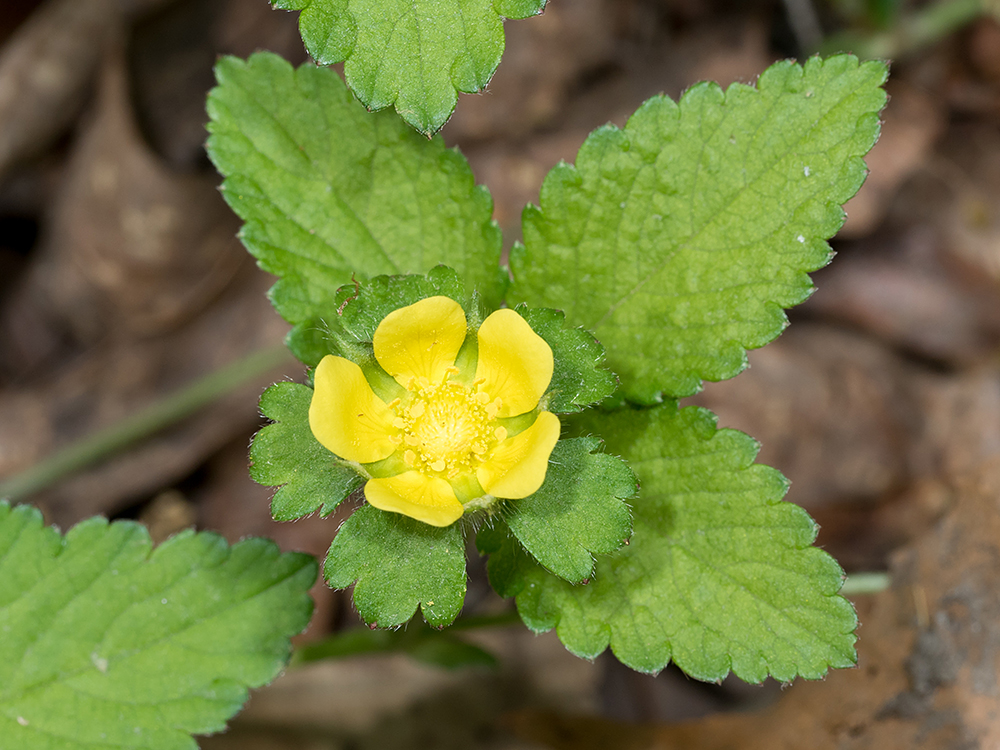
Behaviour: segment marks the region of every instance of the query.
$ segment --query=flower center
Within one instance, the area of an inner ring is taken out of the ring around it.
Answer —
[[[437,474],[449,479],[474,471],[488,456],[496,445],[507,437],[507,430],[495,423],[501,404],[500,398],[491,400],[488,394],[478,389],[478,382],[471,387],[450,381],[449,377],[459,371],[451,367],[441,383],[431,383],[422,379],[410,384],[411,397],[405,404],[399,400],[391,404],[396,416],[392,423],[400,430],[399,441],[404,447],[404,462],[418,471]]]

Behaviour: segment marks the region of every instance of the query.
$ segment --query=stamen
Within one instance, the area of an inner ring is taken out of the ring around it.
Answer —
[[[494,423],[503,402],[475,388],[486,380],[479,377],[473,387],[448,380],[451,375],[460,372],[457,367],[448,367],[441,382],[432,383],[422,376],[410,379],[410,397],[394,400],[391,405],[396,415],[392,423],[401,433],[393,439],[394,444],[407,446],[403,456],[406,465],[426,474],[434,474],[452,480],[475,471],[488,458],[495,447],[507,437],[507,431]]]
[[[493,402],[486,407],[486,411],[488,416],[490,420],[496,419],[499,412],[502,404],[501,400],[498,396]]]

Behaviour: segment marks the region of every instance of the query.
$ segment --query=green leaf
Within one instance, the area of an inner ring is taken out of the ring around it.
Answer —
[[[262,428],[255,436],[250,451],[250,475],[256,482],[268,486],[281,486],[272,499],[272,517],[280,522],[298,519],[319,510],[322,517],[331,514],[342,501],[363,485],[364,480],[357,471],[318,443],[309,426],[308,413],[313,391],[307,386],[287,382],[273,385],[264,392],[260,401],[261,413],[275,423]]]
[[[496,70],[504,48],[503,18],[524,18],[541,12],[547,0],[277,0],[273,6],[288,10],[301,10],[300,29],[306,48],[316,61],[325,65],[344,61],[347,81],[358,98],[371,110],[394,105],[400,116],[423,134],[433,134],[445,124],[455,107],[458,92],[473,93],[485,87]]]
[[[361,618],[372,627],[393,627],[410,620],[419,605],[426,621],[433,626],[442,627],[451,623],[462,608],[466,587],[466,562],[461,524],[438,528],[395,513],[385,512],[364,504],[341,527],[329,550],[324,569],[326,580],[332,588],[345,588],[355,583],[353,598]]]
[[[240,237],[263,269],[282,278],[271,290],[271,299],[279,313],[293,324],[332,318],[336,313],[335,292],[355,277],[362,280],[379,274],[422,273],[442,262],[458,270],[469,294],[477,289],[489,305],[499,304],[507,278],[499,268],[501,241],[499,229],[492,220],[492,200],[486,188],[477,187],[466,160],[456,151],[447,149],[439,137],[428,142],[389,113],[372,115],[354,98],[334,71],[309,65],[294,69],[276,54],[257,53],[245,61],[226,56],[215,67],[219,85],[209,94],[209,155],[225,180],[221,189],[230,206],[245,222]]]
[[[297,325],[285,340],[293,354],[310,367],[315,367],[326,354],[333,354],[355,360],[371,359],[373,336],[379,324],[391,312],[432,296],[448,296],[477,316],[478,312],[473,309],[477,303],[467,297],[461,279],[453,269],[440,265],[431,269],[427,275],[408,275],[378,276],[364,282],[357,282],[342,286],[336,293],[334,299],[336,314],[323,320],[317,318]]]
[[[634,532],[629,546],[598,562],[595,578],[587,586],[574,586],[544,571],[500,534],[486,540],[491,581],[502,594],[515,594],[520,615],[533,631],[556,630],[569,651],[591,659],[609,646],[621,661],[639,671],[656,673],[672,659],[686,673],[701,680],[719,680],[731,670],[744,681],[759,682],[769,675],[786,682],[798,675],[818,679],[831,667],[853,666],[856,617],[850,602],[838,595],[844,573],[828,554],[812,545],[817,527],[802,508],[782,501],[788,482],[774,469],[753,463],[759,446],[749,437],[733,430],[716,430],[714,415],[695,406],[678,411],[673,403],[642,411],[630,410],[591,415],[580,427],[604,434],[610,451],[622,454],[638,474],[642,490],[634,505]]]
[[[614,552],[627,542],[632,529],[630,509],[622,500],[635,495],[637,488],[635,475],[621,459],[602,453],[593,453],[601,443],[596,437],[559,440],[552,454],[543,486],[531,496],[510,502],[504,517],[507,525],[526,550],[548,570],[575,584],[592,577],[594,567],[594,555]]]
[[[490,585],[498,595],[505,598],[514,597],[522,591],[527,582],[527,577],[534,571],[539,570],[530,555],[513,535],[505,523],[499,518],[494,518],[492,523],[482,526],[476,537],[476,545],[479,552],[484,555],[488,555],[487,568]]]
[[[570,321],[587,326],[607,346],[609,366],[620,376],[627,398],[651,405],[664,393],[678,398],[698,391],[702,379],[719,380],[734,376],[746,366],[746,349],[760,347],[777,336],[788,322],[782,309],[802,302],[813,290],[807,273],[825,266],[831,254],[826,242],[843,224],[842,205],[860,188],[866,172],[862,158],[877,139],[887,66],[844,55],[824,60],[812,58],[803,67],[788,61],[775,64],[760,77],[757,88],[735,83],[725,91],[711,83],[695,85],[676,103],[663,96],[646,101],[622,131],[609,125],[592,133],[579,152],[576,167],[561,163],[544,180],[539,208],[527,207],[523,217],[525,245],[515,247],[510,258],[515,281],[510,300],[565,310]]]
[[[561,311],[542,308],[529,309],[523,304],[516,309],[529,324],[552,348],[554,360],[554,371],[548,394],[547,410],[563,414],[579,412],[582,408],[602,401],[614,393],[617,384],[615,376],[610,372],[599,367],[605,356],[604,347],[585,329],[564,327],[565,314]]]
[[[191,734],[218,732],[247,699],[247,688],[263,685],[275,677],[286,663],[290,652],[289,638],[306,626],[313,606],[307,591],[316,578],[315,560],[304,554],[281,554],[273,542],[250,538],[230,548],[218,534],[183,532],[153,550],[147,531],[137,523],[93,518],[72,528],[63,539],[55,529],[44,527],[37,509],[0,504],[0,745],[21,750],[64,750],[137,747],[171,750],[197,750]]]

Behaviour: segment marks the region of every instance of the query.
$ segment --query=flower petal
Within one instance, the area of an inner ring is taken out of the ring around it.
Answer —
[[[541,412],[532,426],[499,444],[490,458],[477,469],[477,478],[486,492],[498,498],[519,499],[532,494],[540,488],[546,475],[549,458],[559,438],[561,428],[559,419],[552,412]]]
[[[434,296],[396,310],[385,317],[378,326],[373,337],[374,355],[379,364],[403,386],[407,387],[413,377],[422,377],[434,382],[441,382],[447,368],[452,366],[467,334],[467,324],[464,312],[460,305],[448,297]]]
[[[551,348],[518,313],[510,309],[501,309],[488,316],[478,331],[479,356],[475,379],[485,379],[481,389],[492,398],[501,398],[500,414],[501,418],[519,415],[535,408],[548,387],[552,377],[554,364]]]
[[[393,427],[393,413],[383,401],[375,394],[358,365],[342,357],[327,355],[321,361],[314,372],[314,391],[309,411],[309,423],[314,436],[324,447],[345,460],[360,463],[369,463],[387,458],[399,447],[390,439],[399,431]]]
[[[369,504],[381,510],[399,513],[433,526],[442,527],[449,526],[463,515],[464,509],[448,482],[440,478],[427,476],[415,470],[410,470],[394,477],[371,479],[365,484],[365,495]]]

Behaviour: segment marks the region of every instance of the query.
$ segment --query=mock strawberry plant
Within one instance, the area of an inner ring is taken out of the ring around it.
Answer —
[[[554,628],[569,651],[590,659],[607,649],[636,670],[655,673],[671,661],[698,680],[816,677],[856,662],[854,607],[839,594],[844,573],[828,554],[813,546],[817,528],[805,511],[782,500],[788,483],[776,470],[755,463],[757,443],[735,430],[718,430],[711,412],[677,404],[707,381],[735,377],[746,365],[746,351],[774,340],[788,322],[783,309],[804,301],[813,289],[809,276],[832,258],[828,242],[845,220],[842,207],[865,180],[864,157],[878,136],[887,66],[846,55],[775,64],[753,85],[696,84],[676,102],[660,95],[643,104],[622,129],[608,125],[589,135],[574,164],[560,164],[545,178],[538,206],[528,206],[507,269],[500,266],[502,240],[486,187],[477,186],[464,157],[435,136],[462,92],[484,87],[502,52],[502,19],[539,13],[543,0],[376,2],[372,0],[280,0],[279,7],[302,10],[300,27],[308,49],[320,64],[344,60],[348,86],[333,70],[308,63],[296,69],[272,53],[220,60],[209,101],[209,155],[224,178],[223,194],[244,223],[240,237],[263,269],[279,277],[269,294],[277,312],[293,326],[286,343],[306,368],[301,383],[279,383],[262,394],[260,410],[271,421],[254,438],[250,454],[253,479],[275,488],[271,514],[282,521],[349,508],[322,567],[329,586],[352,589],[358,613],[372,628],[402,626],[417,614],[438,629],[451,623],[463,608],[469,543],[486,556],[490,582],[536,633]],[[270,681],[288,660],[290,636],[305,626],[315,561],[255,539],[230,547],[212,534],[183,533],[152,551],[147,533],[131,522],[86,521],[64,535],[43,527],[37,511],[0,504],[0,674],[0,736],[22,749],[100,747],[194,748],[191,734],[218,731],[246,699],[246,689]]]
[[[272,510],[280,520],[331,511],[351,495],[360,503],[338,533],[323,568],[330,586],[353,587],[358,612],[371,626],[399,626],[420,610],[429,624],[445,626],[460,612],[464,596],[466,539],[474,536],[497,592],[514,598],[523,621],[536,632],[554,628],[571,651],[590,658],[610,647],[622,662],[655,673],[672,660],[694,677],[716,681],[731,670],[744,679],[821,677],[829,667],[853,665],[856,616],[839,592],[844,575],[833,558],[813,546],[817,527],[804,511],[781,500],[787,484],[778,472],[754,463],[757,445],[739,432],[717,429],[711,413],[676,403],[711,380],[733,377],[746,366],[746,352],[775,338],[788,322],[783,311],[811,293],[809,273],[830,261],[829,239],[843,222],[842,206],[866,176],[862,158],[877,138],[886,68],[845,56],[773,65],[754,86],[698,84],[676,102],[660,96],[645,103],[622,130],[608,125],[589,136],[574,165],[561,164],[543,182],[540,205],[524,211],[524,244],[514,244],[509,269],[498,272],[500,242],[489,199],[458,152],[414,133],[391,112],[369,115],[333,71],[308,65],[296,69],[267,53],[218,63],[219,85],[210,96],[210,154],[225,178],[223,193],[245,221],[244,242],[265,269],[280,277],[271,294],[277,310],[294,326],[287,343],[312,373],[308,385],[280,384],[264,395],[262,409],[275,423],[261,431],[251,450],[254,478],[277,487]]]

